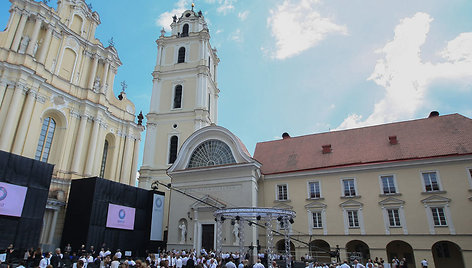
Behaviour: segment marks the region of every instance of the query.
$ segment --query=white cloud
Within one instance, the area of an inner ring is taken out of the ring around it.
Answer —
[[[235,0],[218,0],[219,7],[217,8],[217,12],[225,15],[230,11],[234,10],[235,6],[234,8],[233,2],[235,2]]]
[[[247,9],[246,11],[240,12],[238,13],[238,17],[241,21],[245,21],[247,18],[249,14],[249,12]]]
[[[320,42],[325,39],[328,34],[333,33],[338,33],[347,34],[347,27],[341,26],[334,23],[330,18],[322,17],[318,10],[316,10],[316,5],[320,0],[285,0],[279,5],[270,11],[270,16],[267,20],[268,25],[271,29],[273,37],[276,39],[276,49],[273,57],[280,59],[288,58],[296,55],[316,45]]]
[[[187,10],[190,5],[190,0],[179,0],[176,4],[174,9],[170,11],[165,12],[159,15],[155,22],[158,27],[163,27],[167,32],[171,31],[170,25],[172,22],[172,17],[176,14],[178,18],[185,10]]]
[[[231,39],[229,40],[232,40],[236,42],[242,42],[243,40],[242,34],[240,29],[239,28],[237,29],[231,34],[229,38]]]
[[[421,46],[425,43],[432,19],[427,13],[416,13],[412,18],[405,18],[396,26],[394,39],[376,52],[384,55],[377,61],[374,71],[368,79],[385,88],[385,96],[375,104],[373,112],[364,121],[362,115],[350,114],[337,129],[342,129],[372,125],[413,118],[415,112],[425,104],[425,98],[431,83],[438,79],[451,79],[468,82],[472,82],[472,32],[462,33],[453,40],[449,41],[445,49],[439,53],[445,61],[439,63],[423,62],[421,58]]]

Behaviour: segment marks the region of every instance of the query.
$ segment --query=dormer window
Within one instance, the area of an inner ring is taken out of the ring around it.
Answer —
[[[189,25],[187,24],[186,23],[183,27],[181,37],[187,37],[189,34]],[[188,13],[187,15],[189,15]]]
[[[176,63],[181,63],[185,62],[185,47],[180,47],[178,53],[178,62]]]

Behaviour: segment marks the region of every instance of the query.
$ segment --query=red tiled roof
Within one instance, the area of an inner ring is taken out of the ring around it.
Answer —
[[[271,174],[343,166],[373,163],[456,155],[472,154],[472,119],[456,114],[441,116],[361,128],[316,134],[258,143],[253,157],[262,164],[261,170],[263,174]],[[331,144],[331,152],[323,153],[322,146]],[[394,145],[390,144],[389,136],[396,136],[398,143]]]

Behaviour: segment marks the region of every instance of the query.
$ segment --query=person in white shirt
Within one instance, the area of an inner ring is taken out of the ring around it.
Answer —
[[[122,257],[122,254],[120,250],[121,249],[117,249],[117,253],[116,251],[115,256],[119,259],[123,258]]]
[[[365,268],[365,266],[360,263],[359,263],[357,259],[355,259],[354,262],[353,268]]]
[[[41,259],[39,266],[41,268],[46,268],[49,264],[50,266],[50,263],[51,253],[49,252],[48,251],[43,259]]]
[[[236,268],[236,266],[231,258],[230,258],[228,262],[226,263],[225,267],[228,268]]]
[[[253,266],[253,268],[264,268],[264,266],[261,262],[261,259],[257,259],[257,261]]]
[[[119,260],[118,262],[118,257],[116,255],[113,257],[113,261],[111,263],[110,268],[118,268],[120,264]]]
[[[428,263],[426,259],[423,259],[421,262],[422,268],[427,268],[428,267]]]
[[[177,268],[182,268],[182,264],[183,265],[181,256],[180,256],[176,259],[175,266]]]
[[[347,260],[343,261],[345,262],[339,267],[342,268],[351,268],[348,264]]]

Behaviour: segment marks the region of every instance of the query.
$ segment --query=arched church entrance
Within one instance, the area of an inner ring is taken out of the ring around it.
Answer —
[[[285,253],[285,239],[282,239],[277,242],[275,247],[277,252],[277,254],[282,255],[286,254]],[[290,250],[293,260],[295,257],[295,247],[293,243],[291,241],[290,244]]]
[[[435,267],[448,267],[461,268],[465,268],[462,252],[461,248],[456,244],[452,242],[448,241],[439,241],[432,246],[432,250],[434,262]]]
[[[411,267],[415,268],[416,266],[416,262],[414,256],[413,247],[412,249],[411,245],[406,242],[398,240],[394,240],[387,244],[386,248],[387,256],[389,261],[396,257],[400,260],[404,258],[406,259],[409,268]]]
[[[364,263],[370,258],[370,250],[368,245],[362,241],[358,240],[351,240],[353,241],[349,241],[346,245],[346,249],[347,257],[351,262],[355,259],[359,260],[359,262]]]
[[[331,262],[331,258],[329,253],[330,251],[330,244],[325,241],[320,239],[316,239],[318,240],[311,241],[309,245],[310,251],[310,255],[313,257],[314,261],[325,263],[327,263],[327,264]]]

